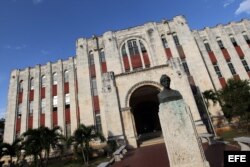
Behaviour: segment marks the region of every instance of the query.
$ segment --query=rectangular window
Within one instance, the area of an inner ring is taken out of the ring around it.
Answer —
[[[214,66],[214,69],[215,71],[218,76],[218,78],[221,78],[222,76],[219,66],[216,64],[212,65]]]
[[[90,65],[94,65],[95,64],[94,61],[94,57],[93,53],[90,53],[89,56],[89,63]]]
[[[46,104],[45,103],[45,99],[41,99],[41,113],[44,114],[45,112],[45,108]]]
[[[139,54],[139,51],[136,40],[129,40],[128,43],[128,47],[130,55],[131,56]]]
[[[33,101],[30,101],[29,106],[29,115],[32,115],[33,113]]]
[[[230,39],[232,43],[234,46],[238,46],[237,42],[236,42],[235,38],[231,37]]]
[[[174,43],[175,41],[176,46],[179,46],[180,45],[179,40],[177,35],[173,35]]]
[[[162,38],[162,41],[164,48],[168,48],[168,44],[166,38]]]
[[[209,43],[204,43],[205,47],[207,51],[207,52],[211,52],[212,51],[210,47]]]
[[[106,62],[105,58],[105,54],[104,51],[101,51],[100,54],[100,59],[102,63],[105,62]]]
[[[96,127],[98,132],[102,132],[101,119],[101,118],[100,114],[96,114]]]
[[[22,105],[20,103],[18,106],[17,112],[18,116],[21,116],[22,112]]]
[[[30,81],[30,90],[33,90],[34,88],[34,81],[33,77]]]
[[[241,59],[241,61],[244,67],[247,72],[250,71],[248,64],[245,59]]]
[[[146,53],[147,51],[145,47],[141,41],[139,41],[141,50],[142,53]]]
[[[92,90],[92,94],[93,96],[97,96],[98,94],[97,87],[96,78],[92,78],[91,81]]]
[[[218,40],[217,42],[220,48],[220,49],[224,49],[224,46],[221,40]]]
[[[71,135],[71,125],[70,124],[66,124],[65,126],[66,130],[66,138],[69,138]]]
[[[70,104],[70,94],[65,94],[65,104],[68,105]]]
[[[19,84],[19,91],[20,93],[23,92],[23,82],[22,80]]]
[[[58,97],[57,96],[53,96],[53,107],[57,107],[58,101]]]
[[[230,61],[226,63],[228,63],[228,66],[232,74],[232,75],[236,74],[236,73],[235,69],[233,65]]]
[[[250,40],[247,35],[243,35],[244,38],[248,45],[249,43],[250,45]]]
[[[185,72],[189,75],[190,75],[190,73],[187,63],[185,59],[182,59],[182,64]]]

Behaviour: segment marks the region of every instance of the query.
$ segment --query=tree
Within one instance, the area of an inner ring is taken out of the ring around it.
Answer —
[[[37,166],[39,165],[38,160],[39,158],[40,160],[40,165],[43,166],[43,159],[44,161],[45,159],[45,163],[44,165],[47,166],[48,164],[48,160],[50,152],[50,149],[53,149],[60,148],[61,142],[63,139],[62,135],[61,134],[61,129],[60,127],[56,127],[52,129],[50,129],[46,127],[41,127],[37,129],[30,129],[23,134],[23,135],[25,139],[23,143],[24,147],[23,147],[25,151],[25,155],[32,155],[34,158],[34,165]],[[41,153],[44,151],[44,154]]]
[[[222,89],[218,91],[218,95],[221,102],[222,109],[226,118],[228,118],[229,122],[231,122],[232,118],[235,117],[239,117],[241,121],[246,121],[247,125],[249,121],[250,103],[250,88],[249,81],[247,80],[239,80],[229,79],[227,82],[226,86]]]
[[[210,99],[213,103],[214,104],[216,104],[218,100],[218,96],[216,92],[210,89],[211,90],[207,90],[202,93],[203,95],[203,97],[205,101],[207,107],[209,107],[210,103],[209,104]]]
[[[17,156],[15,157],[17,157],[17,161],[18,163],[21,153],[22,146],[21,143],[22,139],[18,138],[15,140],[14,140],[12,144],[6,143],[2,143],[0,144],[0,148],[1,156],[6,156],[6,155],[10,156],[10,161],[12,164],[13,157]]]
[[[96,131],[94,126],[86,126],[82,124],[75,130],[73,137],[70,137],[69,141],[71,141],[76,149],[77,152],[78,147],[81,151],[82,157],[85,165],[88,166],[89,156],[90,149],[90,145],[89,145],[91,140],[97,138],[101,139],[101,141],[104,141],[104,136],[97,132]]]

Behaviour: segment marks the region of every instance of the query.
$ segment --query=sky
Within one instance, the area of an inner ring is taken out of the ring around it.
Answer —
[[[201,29],[207,26],[210,27],[220,24],[226,24],[231,21],[239,21],[245,18],[250,18],[250,0],[0,0],[0,95],[0,118],[5,117],[5,113],[7,106],[7,96],[10,72],[14,69],[23,69],[27,67],[33,67],[37,64],[46,64],[46,62],[54,62],[60,59],[66,59],[71,56],[75,56],[75,43],[77,38],[83,37],[88,38],[94,35],[100,35],[107,31],[114,31],[140,25],[152,21],[160,21],[163,19],[172,19],[174,16],[181,15],[185,16],[191,29]]]

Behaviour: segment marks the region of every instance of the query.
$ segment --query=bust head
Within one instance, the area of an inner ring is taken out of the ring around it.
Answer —
[[[170,89],[170,84],[171,80],[170,77],[165,74],[163,74],[160,79],[160,82],[162,86],[166,89]]]

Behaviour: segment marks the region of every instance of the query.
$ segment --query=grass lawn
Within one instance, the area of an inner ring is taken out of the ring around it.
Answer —
[[[52,167],[82,167],[84,166],[83,163],[82,163],[78,161],[70,160],[71,159],[67,160],[64,160],[56,162],[51,163],[47,166]],[[89,161],[89,166],[87,167],[94,167],[98,166],[101,162],[105,162],[110,160],[110,158],[104,157],[98,157],[100,158],[96,158]]]

